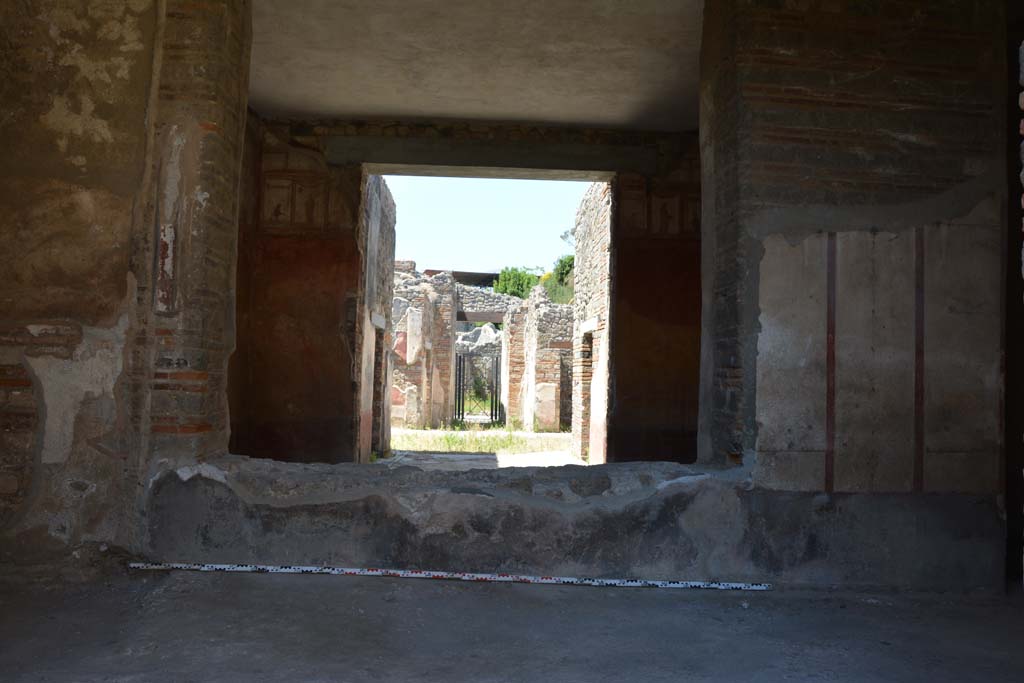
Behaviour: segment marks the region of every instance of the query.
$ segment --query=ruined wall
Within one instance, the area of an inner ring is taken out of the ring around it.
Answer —
[[[392,347],[393,376],[390,394],[392,424],[413,428],[437,427],[451,419],[452,391],[443,373],[443,368],[452,369],[454,346],[454,315],[457,307],[455,282],[447,271],[428,277],[404,267],[395,270],[392,320],[394,329]]]
[[[606,461],[607,413],[610,368],[607,329],[610,300],[610,268],[612,188],[609,183],[595,183],[588,190],[578,208],[573,233],[575,242],[573,320],[572,448],[574,457],[586,459],[593,465]]]
[[[714,344],[705,346],[703,460],[747,464],[758,485],[789,490],[868,492],[966,492],[991,495],[999,492],[1002,421],[1001,331],[1004,210],[1001,85],[1003,5],[989,0],[954,0],[943,3],[807,3],[741,2],[729,0],[707,6],[702,65],[702,153],[704,168],[705,331]]]
[[[356,319],[361,321],[361,334],[357,334],[359,363],[358,378],[358,438],[355,459],[359,462],[369,462],[376,441],[378,447],[389,441],[389,425],[382,425],[383,406],[374,400],[383,398],[388,373],[382,359],[378,362],[377,343],[384,347],[386,332],[390,327],[393,291],[395,237],[395,204],[383,178],[377,175],[367,175],[364,179],[361,197],[362,212],[360,249],[365,266],[361,272],[363,296]]]
[[[259,181],[255,188],[245,181],[241,192],[257,192],[256,199],[242,194],[244,204],[259,207],[254,217],[243,211],[240,220],[236,310],[238,342],[230,379],[232,428],[231,451],[245,455],[303,462],[342,462],[354,458],[357,409],[353,388],[358,361],[356,336],[363,329],[356,325],[363,262],[358,225],[361,170],[329,168],[317,152],[288,145],[269,129],[260,145],[246,145],[254,152],[252,162],[245,165],[249,179],[252,165],[258,167]]]
[[[225,442],[224,350],[230,347],[231,272],[234,249],[235,194],[243,124],[249,45],[248,2],[211,2],[200,7],[178,2],[160,2],[7,3],[0,11],[4,39],[2,93],[5,109],[0,128],[5,154],[0,166],[0,258],[6,277],[0,285],[3,449],[0,465],[0,512],[20,533],[41,531],[68,544],[99,539],[131,546],[138,544],[136,506],[140,483],[153,460],[181,453],[202,454]]]
[[[611,266],[614,279],[610,341],[612,348],[612,397],[608,420],[608,460],[667,460],[688,463],[696,461],[700,372],[700,169],[695,135],[672,172],[654,177],[621,174],[614,184],[616,212]]]
[[[569,365],[564,361],[571,356],[573,307],[565,304],[555,304],[551,302],[543,286],[537,285],[531,292],[529,297],[521,306],[524,316],[522,324],[523,356],[523,367],[520,385],[520,413],[516,416],[527,431],[559,431],[563,424],[571,422],[571,416],[562,414],[562,391],[567,384],[571,387],[571,378],[564,378],[562,374]]]
[[[520,305],[523,301],[515,296],[494,292],[491,288],[471,286],[458,283],[457,287],[460,306],[459,311],[467,313],[490,313],[507,311]]]
[[[129,409],[123,371],[137,277],[131,263],[136,208],[143,198],[148,132],[146,115],[152,93],[157,18],[154,3],[124,2],[102,3],[5,3],[0,9],[0,99],[4,113],[0,118],[0,271],[5,275],[0,282],[0,530],[20,521],[19,530],[33,530],[71,544],[91,537],[109,539],[123,534],[120,505],[132,492],[123,478]]]

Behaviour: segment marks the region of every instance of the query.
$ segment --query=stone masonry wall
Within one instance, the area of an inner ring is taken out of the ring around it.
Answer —
[[[460,304],[460,311],[469,313],[488,312],[500,312],[509,310],[520,305],[523,301],[517,297],[501,293],[496,293],[490,288],[471,286],[460,283],[456,285]]]
[[[396,235],[396,207],[392,196],[382,177],[375,190],[382,195],[381,204],[383,209],[380,221],[380,235],[370,254],[373,261],[372,274],[376,280],[376,286],[372,296],[371,322],[376,334],[374,358],[373,421],[372,451],[381,454],[390,452],[390,390],[392,381],[391,350],[393,342],[392,333],[392,323]]]
[[[378,368],[376,347],[379,335],[382,346],[390,323],[393,289],[396,207],[389,190],[382,176],[363,174],[360,197],[361,215],[359,225],[360,240],[359,245],[363,267],[359,272],[362,295],[359,300],[356,319],[359,326],[357,337],[357,439],[354,455],[357,462],[370,462],[375,442],[378,447],[388,440],[389,427],[382,424],[383,406],[375,403],[375,397],[383,397],[383,383],[387,378],[387,366]]]
[[[609,365],[606,329],[610,299],[611,187],[608,183],[595,183],[588,190],[579,207],[573,232],[575,240],[573,320],[572,444],[573,455],[595,464],[604,462],[606,430]]]

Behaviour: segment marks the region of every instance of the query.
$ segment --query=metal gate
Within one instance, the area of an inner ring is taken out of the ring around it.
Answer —
[[[455,421],[460,422],[467,422],[483,424],[504,424],[504,416],[500,398],[500,355],[465,353],[456,353],[456,364]]]

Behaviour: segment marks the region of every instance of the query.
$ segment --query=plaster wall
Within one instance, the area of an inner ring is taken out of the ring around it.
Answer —
[[[137,276],[131,265],[133,231],[143,195],[149,129],[145,119],[154,84],[153,63],[159,19],[154,3],[66,3],[48,2],[26,6],[7,4],[0,9],[6,56],[0,63],[0,95],[5,103],[0,132],[4,152],[0,170],[0,311],[0,527],[40,536],[40,542],[122,537],[126,534],[123,503],[129,489],[120,475],[127,448],[128,410],[124,370]]]
[[[995,178],[1003,176],[1001,84],[1002,56],[996,49],[1005,19],[1000,2],[961,0],[940,5],[904,3],[858,9],[851,3],[814,3],[780,9],[775,3],[716,2],[705,23],[703,96],[705,322],[704,377],[701,459],[710,463],[735,463],[751,469],[754,484],[774,489],[837,492],[949,492],[995,496],[1001,490],[1004,193]]]
[[[608,458],[613,461],[664,460],[691,463],[696,460],[700,371],[701,290],[700,267],[700,171],[696,137],[691,137],[673,172],[653,177],[620,174],[613,186],[615,193],[616,219],[612,229],[612,289],[610,307],[611,382],[612,386],[608,427]]]
[[[301,462],[341,462],[355,457],[357,399],[352,389],[358,367],[357,338],[364,330],[355,324],[360,294],[360,273],[365,260],[359,246],[360,170],[329,168],[319,154],[282,143],[269,129],[258,146],[252,146],[260,182],[254,187],[244,183],[243,192],[256,191],[254,202],[259,209],[252,222],[240,222],[236,313],[238,341],[229,379],[232,423],[231,452]],[[260,122],[250,115],[251,127],[260,128]],[[248,162],[242,171],[248,176]]]
[[[35,548],[100,540],[137,548],[140,480],[151,463],[182,448],[192,458],[226,442],[224,364],[233,333],[224,313],[230,310],[237,186],[248,60],[248,3],[104,2],[5,4],[0,14],[6,44],[2,84],[5,113],[0,128],[5,154],[0,164],[0,269],[8,276],[0,283],[3,450],[0,459],[0,523]]]

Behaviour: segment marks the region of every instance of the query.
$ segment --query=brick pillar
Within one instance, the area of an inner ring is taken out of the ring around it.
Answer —
[[[223,0],[198,3],[168,0],[163,24],[162,59],[154,125],[152,231],[140,249],[139,264],[153,263],[152,282],[140,282],[138,308],[142,333],[136,340],[130,364],[137,412],[134,420],[145,461],[140,463],[140,477],[145,481],[147,467],[161,458],[197,457],[226,451],[228,435],[226,383],[226,363],[234,344],[234,268],[236,256],[238,191],[248,86],[249,49],[251,40],[250,5],[246,0]]]
[[[508,311],[504,316],[502,334],[502,398],[507,424],[523,428],[521,396],[524,371],[524,341],[526,306],[525,302],[519,306]]]
[[[0,529],[19,511],[27,499],[31,488],[37,438],[36,434],[39,416],[37,391],[27,367],[21,363],[0,363]]]

